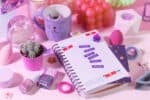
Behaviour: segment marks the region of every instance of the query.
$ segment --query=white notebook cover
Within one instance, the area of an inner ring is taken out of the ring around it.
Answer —
[[[95,30],[70,38],[66,39],[57,43],[57,47],[58,46],[62,56],[64,56],[65,59],[67,59],[67,61],[64,61],[64,66],[67,72],[73,72],[68,75],[71,76],[71,80],[78,82],[73,82],[74,84],[77,88],[81,88],[78,92],[83,95],[83,94],[87,95],[89,93],[95,92],[99,90],[105,86],[112,82],[120,79],[125,77],[129,77],[129,75],[126,71],[122,65],[108,47],[105,41],[103,40],[102,40],[98,42],[94,42],[93,39],[94,35],[99,34],[99,32]],[[75,75],[75,79],[73,80],[73,79]],[[93,51],[95,53],[93,54],[92,53]],[[56,49],[55,47],[54,45],[54,49]],[[95,54],[95,58],[94,56]]]

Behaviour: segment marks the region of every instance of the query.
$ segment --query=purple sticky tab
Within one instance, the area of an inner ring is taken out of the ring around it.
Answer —
[[[87,58],[90,60],[95,58],[99,56],[98,54],[95,54],[89,57]]]
[[[91,48],[84,50],[85,53],[88,52],[95,50],[95,48]]]
[[[97,63],[102,62],[102,60],[90,60],[90,63]]]
[[[90,48],[90,45],[79,45],[79,48]]]
[[[88,57],[95,54],[94,52],[92,52],[85,54],[84,57]]]
[[[104,68],[104,65],[92,65],[92,68]]]

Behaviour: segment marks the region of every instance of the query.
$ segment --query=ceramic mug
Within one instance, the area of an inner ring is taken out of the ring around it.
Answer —
[[[59,41],[64,39],[68,37],[69,37],[69,35],[71,31],[71,11],[67,6],[60,4],[54,4],[52,5],[51,5],[47,7],[43,10],[42,15],[44,19],[45,27],[46,34],[49,40],[55,41]]]

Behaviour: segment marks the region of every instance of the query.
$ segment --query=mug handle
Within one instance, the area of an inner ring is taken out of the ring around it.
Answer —
[[[38,12],[37,10],[37,13],[34,15],[33,20],[33,21],[38,27],[44,31],[45,31],[44,20],[44,18],[42,14],[44,9],[45,8],[40,8]]]

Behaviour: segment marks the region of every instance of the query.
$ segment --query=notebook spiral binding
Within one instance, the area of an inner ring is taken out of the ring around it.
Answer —
[[[64,69],[71,81],[75,87],[75,88],[79,95],[81,95],[81,91],[82,92],[85,90],[84,85],[83,85],[75,71],[73,69],[67,58],[66,58],[64,54],[63,56],[63,52],[62,49],[57,45],[59,44],[56,44],[52,46],[52,49],[61,63],[62,64],[64,65]]]

